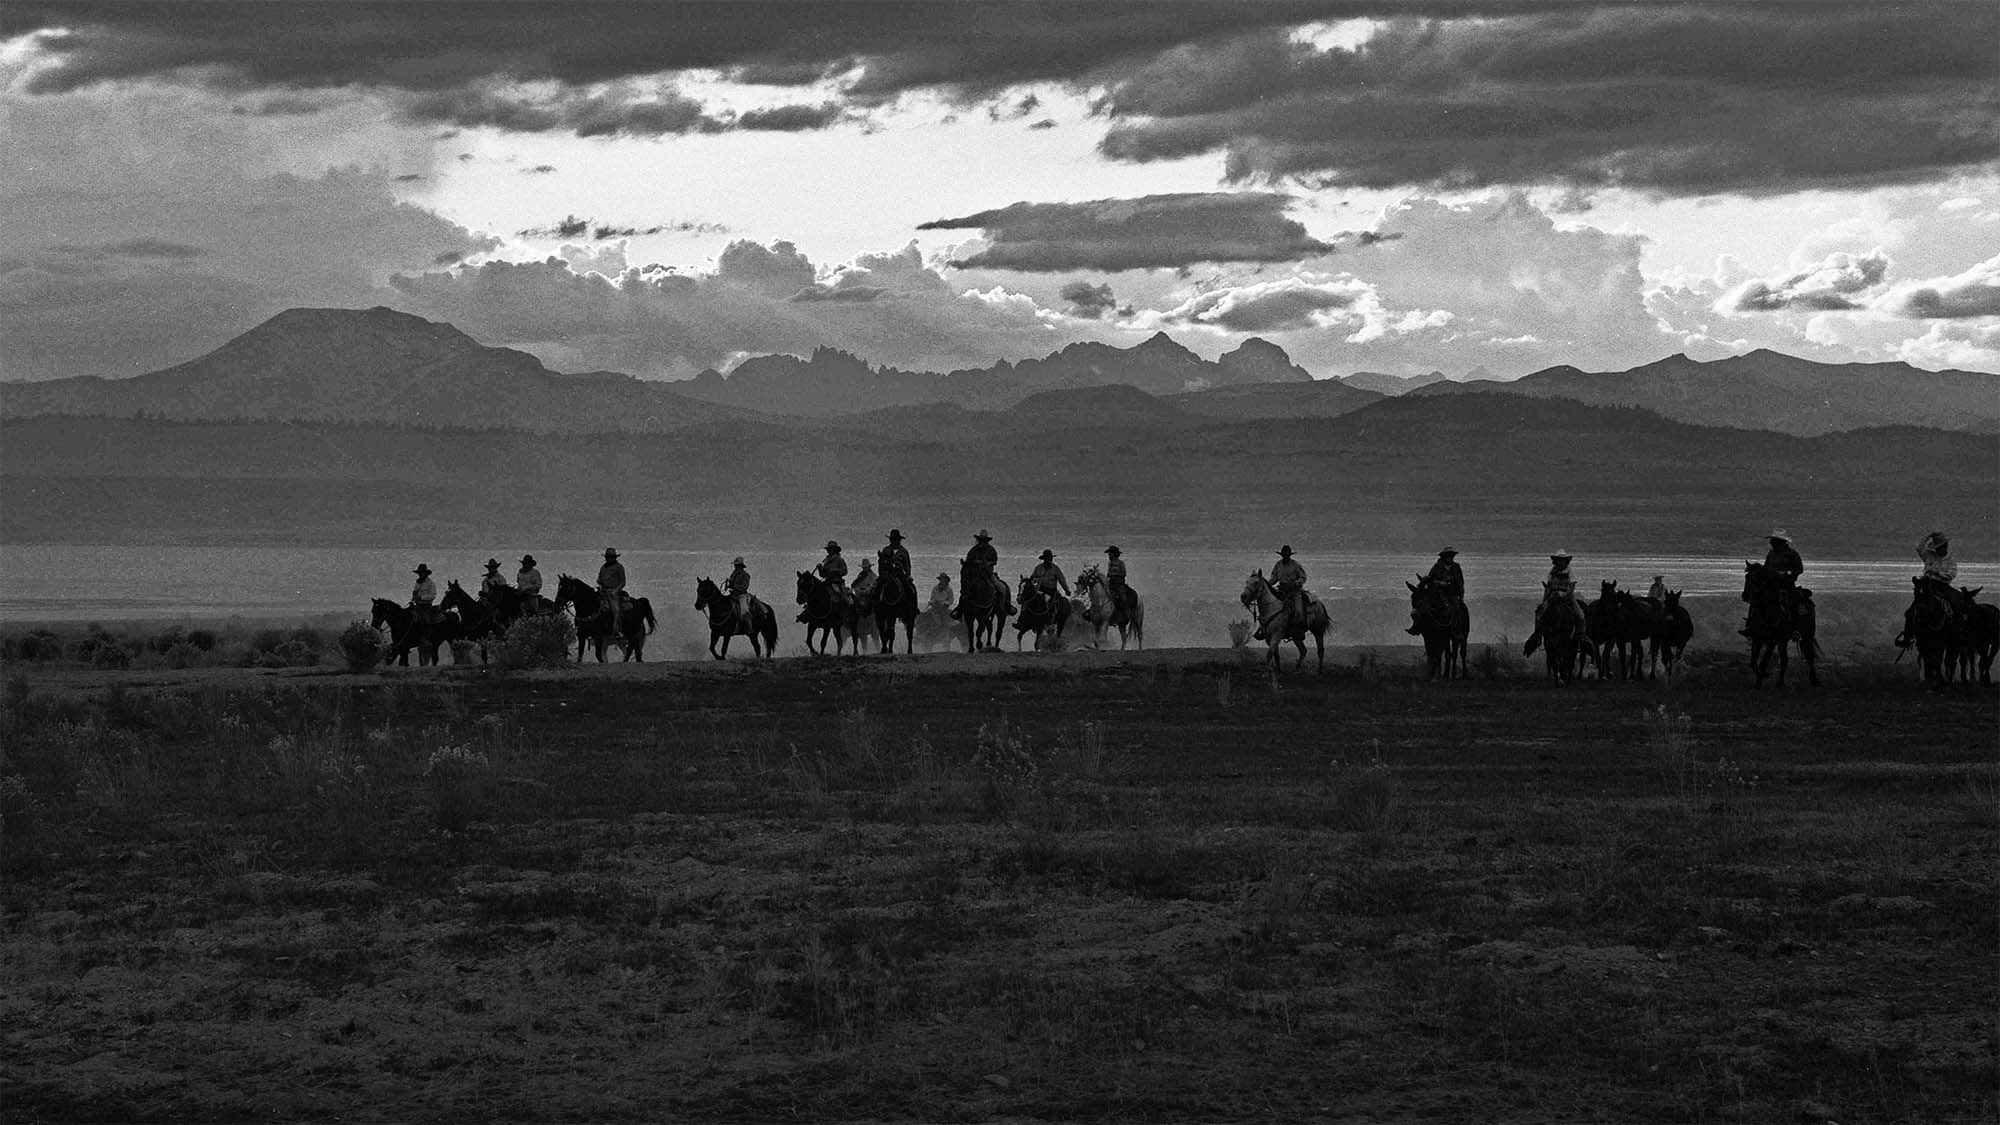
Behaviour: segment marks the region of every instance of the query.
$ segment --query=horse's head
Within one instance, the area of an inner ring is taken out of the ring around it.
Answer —
[[[476,604],[474,599],[465,591],[457,580],[449,580],[441,602],[445,608],[470,608]]]
[[[1617,587],[1617,582],[1613,580],[1600,581],[1600,597],[1610,599],[1618,592]]]
[[[797,571],[796,596],[798,602],[803,605],[819,583],[818,579],[810,570],[805,571]]]
[[[697,578],[697,596],[693,607],[699,610],[705,608],[713,601],[720,599],[720,590],[710,578],[706,577]]]
[[[371,626],[379,630],[393,621],[401,607],[396,603],[387,599],[375,598],[371,602]]]
[[[1765,583],[1765,577],[1763,564],[1758,562],[1746,561],[1745,566],[1745,580],[1741,598],[1745,602],[1751,601],[1754,595]]]
[[[1267,585],[1267,581],[1263,572],[1260,567],[1249,575],[1239,599],[1240,603],[1246,607],[1251,607],[1257,604]]]
[[[1663,604],[1666,610],[1670,611],[1677,610],[1679,607],[1682,591],[1676,590],[1668,590],[1664,596]]]
[[[1960,586],[1958,590],[1968,604],[1973,601],[1976,597],[1983,589],[1983,587],[1966,587]]]

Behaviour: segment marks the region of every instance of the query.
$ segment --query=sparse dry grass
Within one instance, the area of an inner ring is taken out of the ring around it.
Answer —
[[[494,1119],[1093,1117],[1105,1119],[1312,1117],[1333,1086],[1355,1114],[1559,1120],[1794,1120],[1809,1098],[1849,1121],[1974,1121],[1991,1112],[1995,948],[2000,782],[1992,757],[1993,697],[1921,701],[1926,736],[1901,739],[1913,700],[1889,692],[1683,693],[1637,718],[1631,688],[1546,689],[1508,676],[1423,691],[1404,672],[1283,679],[1276,694],[1211,660],[1143,668],[1065,666],[914,682],[829,661],[644,686],[589,678],[74,692],[10,678],[0,725],[1,971],[21,984],[0,1001],[8,1027],[48,1029],[9,1047],[9,1102],[29,1117],[322,1119],[364,1101],[391,1116]],[[111,1028],[129,1036],[116,1061],[93,1065],[63,1045]],[[167,1065],[188,1076],[168,1087],[145,1077]]]

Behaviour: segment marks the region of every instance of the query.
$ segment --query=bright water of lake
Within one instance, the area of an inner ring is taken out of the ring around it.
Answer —
[[[475,591],[485,556],[461,550],[0,545],[0,618],[10,622],[147,619],[290,618],[331,613],[365,614],[371,596],[407,600],[417,562],[428,562],[440,584],[453,577]],[[1217,613],[1230,614],[1248,572],[1276,561],[1271,553],[1194,550],[1168,557],[1128,556],[1133,586],[1158,601],[1217,605]],[[1656,573],[1691,597],[1735,596],[1741,590],[1743,558],[1585,557],[1572,564],[1586,595],[1605,577],[1642,591]],[[1430,557],[1372,554],[1300,555],[1320,596],[1345,603],[1383,601],[1385,611],[1404,604],[1403,581],[1431,564]],[[632,549],[621,553],[634,593],[650,596],[662,617],[691,606],[697,576],[725,577],[731,567],[728,553]],[[1815,561],[1808,556],[1807,584],[1821,593],[1907,596],[1917,560]],[[1473,597],[1533,597],[1549,564],[1545,556],[1460,556]],[[795,572],[817,563],[817,554],[748,552],[754,592],[783,607],[792,603]],[[562,571],[594,580],[602,549],[536,551],[549,594]],[[914,552],[912,562],[926,589],[941,570],[957,576],[957,554]],[[2000,590],[2000,565],[1962,565],[1961,582]],[[1012,578],[1033,568],[1033,557],[1003,554],[1001,573]],[[1104,555],[1077,555],[1057,558],[1070,577]],[[869,544],[850,553],[850,566],[873,554]],[[519,553],[501,560],[511,581]]]

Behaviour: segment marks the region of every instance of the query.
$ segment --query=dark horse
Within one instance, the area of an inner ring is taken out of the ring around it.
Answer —
[[[885,564],[870,599],[875,627],[881,642],[880,652],[887,654],[895,652],[895,625],[900,622],[903,627],[906,652],[914,652],[914,636],[915,624],[921,608],[918,601],[918,592],[913,582],[896,567]]]
[[[1466,656],[1470,631],[1469,612],[1462,599],[1453,597],[1425,574],[1414,584],[1406,582],[1410,595],[1413,630],[1423,637],[1426,653],[1429,679],[1452,677],[1464,678],[1467,674]]]
[[[709,652],[718,660],[726,658],[730,640],[736,635],[749,636],[756,656],[767,657],[774,655],[777,636],[776,611],[754,596],[749,596],[749,616],[747,620],[737,612],[733,598],[726,594],[709,578],[698,579],[694,608],[706,612],[710,631]],[[722,648],[716,650],[719,639]]]
[[[811,571],[798,571],[796,600],[804,609],[808,650],[817,655],[823,655],[826,639],[830,634],[835,644],[837,655],[844,652],[845,633],[853,612],[851,605],[837,603],[834,584]]]
[[[1658,625],[1650,640],[1650,659],[1663,664],[1667,678],[1671,680],[1693,634],[1692,618],[1680,602],[1682,591],[1671,590],[1666,593],[1661,609]]]
[[[978,652],[987,647],[997,648],[1000,633],[1012,611],[1005,586],[983,564],[967,559],[961,561],[960,585],[961,595],[959,614],[965,633],[968,652]]]
[[[1992,665],[2000,651],[2000,606],[1974,601],[1984,587],[1959,587],[1961,599],[1959,650],[1961,679],[1971,683],[1976,663],[1980,683],[1992,683]]]
[[[633,598],[631,610],[623,616],[622,629],[614,627],[613,615],[602,605],[598,591],[580,579],[564,574],[559,576],[555,604],[558,609],[571,609],[575,620],[578,642],[577,661],[582,662],[586,643],[593,643],[598,662],[605,662],[606,643],[617,643],[623,651],[623,661],[643,661],[644,640],[657,624],[648,598]]]
[[[1053,629],[1055,641],[1059,642],[1070,616],[1071,608],[1068,599],[1038,587],[1028,576],[1021,576],[1018,587],[1018,603],[1020,610],[1015,626],[1018,652],[1024,635],[1031,632],[1036,636],[1039,651],[1049,630]]]
[[[1926,684],[1941,691],[1951,682],[1957,656],[1960,628],[1956,612],[1943,593],[1924,577],[1914,577],[1913,581],[1913,601],[1904,613],[1904,627],[1894,640],[1899,649],[1916,647],[1921,673]]]
[[[462,625],[461,637],[479,644],[482,664],[488,660],[488,639],[497,640],[520,614],[520,594],[510,587],[503,587],[493,601],[482,601],[467,593],[456,580],[450,580],[441,602],[443,607],[456,613]]]
[[[1544,649],[1546,670],[1558,685],[1568,683],[1578,672],[1578,653],[1591,645],[1584,619],[1571,598],[1553,599],[1549,597],[1550,583],[1543,582],[1544,597],[1535,614],[1535,633],[1524,648],[1524,655],[1531,655],[1537,645]]]
[[[411,609],[388,599],[376,598],[371,601],[371,625],[379,631],[386,626],[390,635],[389,652],[384,664],[397,664],[408,667],[410,649],[417,649],[419,666],[439,664],[438,647],[457,637],[456,619],[446,612],[434,624],[418,625]]]
[[[1766,676],[1769,657],[1775,653],[1779,659],[1777,683],[1781,688],[1785,684],[1790,643],[1796,639],[1802,659],[1806,662],[1810,685],[1819,686],[1816,668],[1816,615],[1809,590],[1785,582],[1759,562],[1745,562],[1745,582],[1741,597],[1749,606],[1746,628],[1750,642],[1750,662],[1757,687],[1761,687]]]
[[[1618,591],[1612,596],[1610,626],[1611,644],[1618,652],[1620,676],[1625,679],[1637,679],[1647,666],[1648,646],[1660,632],[1663,621],[1663,607],[1660,602],[1624,591]],[[1651,679],[1657,668],[1646,674]]]

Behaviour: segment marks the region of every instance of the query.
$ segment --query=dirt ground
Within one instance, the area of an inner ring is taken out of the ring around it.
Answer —
[[[7,1121],[1105,1120],[1950,1122],[2000,1120],[2000,696],[1991,687],[1924,693],[1906,667],[1834,666],[1824,688],[1751,691],[1736,662],[1701,665],[1672,686],[1584,683],[1556,689],[1509,661],[1456,683],[1424,683],[1408,651],[1331,653],[1328,674],[1268,674],[1257,651],[1168,650],[594,667],[508,676],[467,669],[369,675],[239,669],[127,672],[6,670],[0,1101]]]

